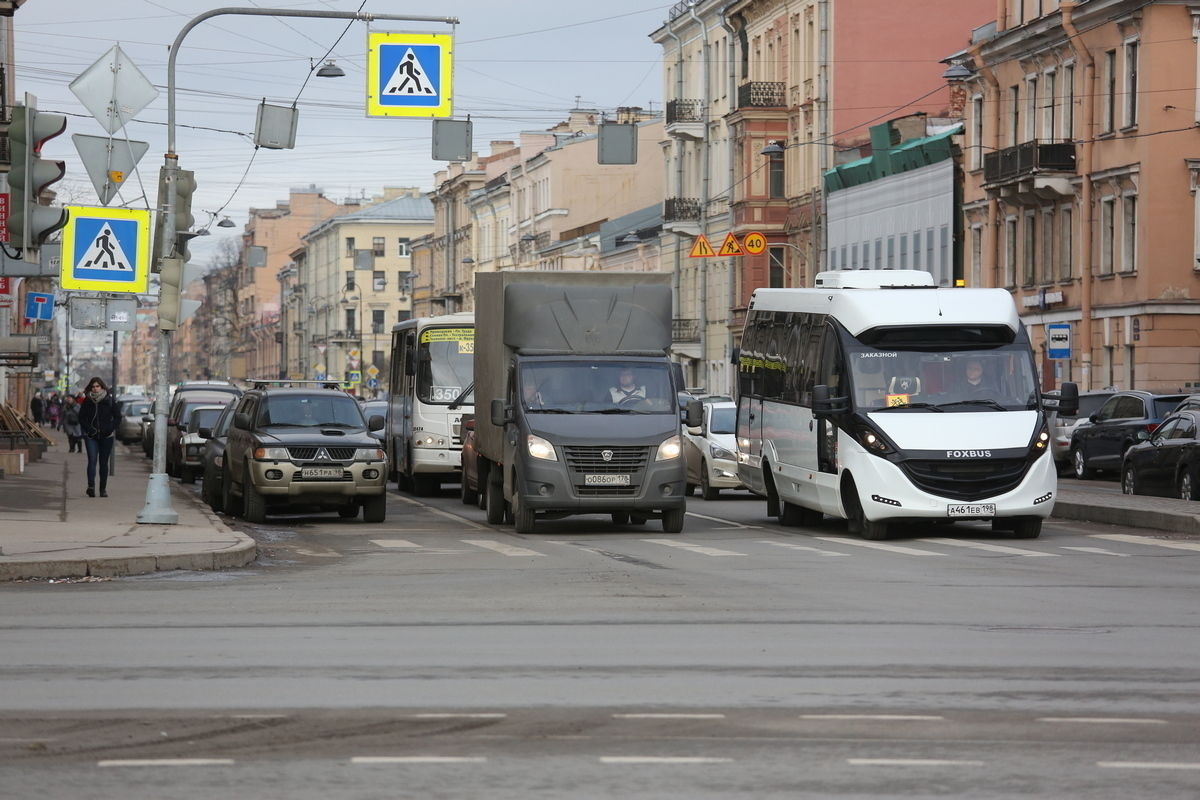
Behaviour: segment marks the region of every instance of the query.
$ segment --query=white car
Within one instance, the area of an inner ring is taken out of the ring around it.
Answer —
[[[735,438],[736,414],[736,404],[728,400],[702,402],[702,426],[684,428],[684,447],[687,464],[687,490],[689,495],[698,485],[705,500],[717,500],[720,489],[736,489],[745,488],[738,475]]]

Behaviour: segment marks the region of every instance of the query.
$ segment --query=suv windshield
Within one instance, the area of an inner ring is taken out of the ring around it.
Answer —
[[[667,414],[675,413],[675,396],[668,367],[665,363],[586,362],[582,361],[560,362],[540,362],[522,364],[519,384],[523,406],[527,411],[537,413],[629,413]]]
[[[322,395],[296,395],[268,396],[260,414],[259,424],[263,427],[275,426],[321,427],[334,426],[365,428],[365,423],[358,402],[347,395],[330,392]]]
[[[417,358],[417,397],[422,403],[450,404],[473,382],[474,352],[474,329],[470,327],[427,328],[420,334]],[[473,398],[469,396],[461,402],[471,403]]]

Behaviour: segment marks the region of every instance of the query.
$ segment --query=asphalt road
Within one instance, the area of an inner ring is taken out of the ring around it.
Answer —
[[[1200,641],[1196,611],[1200,540],[1080,523],[1049,523],[1039,540],[1013,540],[975,523],[912,529],[889,542],[864,542],[833,520],[811,529],[783,528],[763,517],[764,504],[743,494],[708,503],[695,498],[684,534],[665,535],[657,524],[616,526],[600,516],[543,523],[533,536],[493,527],[449,490],[433,500],[391,494],[388,522],[376,526],[327,514],[281,518],[248,529],[264,547],[257,566],[223,573],[158,574],[101,583],[0,585],[0,797],[240,798],[245,797],[983,797],[1192,798],[1200,794]]]

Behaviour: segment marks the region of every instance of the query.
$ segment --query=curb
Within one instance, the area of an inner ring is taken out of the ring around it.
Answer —
[[[1200,534],[1200,516],[1176,512],[1169,512],[1091,505],[1076,502],[1057,500],[1052,514],[1053,518],[1093,522],[1137,528],[1145,528],[1185,534]]]

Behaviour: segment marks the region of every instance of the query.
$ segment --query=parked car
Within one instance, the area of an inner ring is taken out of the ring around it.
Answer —
[[[187,414],[187,422],[179,425],[180,434],[178,447],[179,451],[179,459],[176,464],[176,473],[183,483],[188,484],[194,483],[203,470],[203,452],[205,441],[199,434],[200,427],[212,428],[228,404],[195,406]]]
[[[461,453],[461,499],[464,505],[476,505],[482,510],[485,506],[486,492],[482,492],[479,484],[478,463],[475,436],[475,416],[471,414],[464,414],[461,419],[461,428],[463,432],[463,443]]]
[[[690,495],[698,485],[705,500],[717,500],[721,488],[745,488],[738,475],[735,437],[737,404],[725,399],[711,400],[707,399],[702,402],[702,422],[700,426],[684,428],[684,448],[687,465],[687,490]]]
[[[145,398],[129,399],[121,403],[119,409],[120,418],[116,433],[116,438],[123,443],[129,444],[140,442],[142,438],[142,417],[150,410],[151,402]]]
[[[203,407],[223,407],[234,399],[233,395],[223,392],[193,391],[177,391],[167,415],[166,442],[166,471],[168,475],[183,478],[184,459],[183,439],[193,411]],[[215,422],[215,413],[209,423]],[[200,466],[197,459],[194,466]],[[194,475],[192,480],[184,482],[194,482]]]
[[[1071,435],[1075,427],[1080,424],[1099,409],[1115,392],[1115,390],[1080,391],[1079,409],[1075,415],[1060,416],[1056,408],[1048,404],[1047,411],[1047,420],[1051,435],[1051,450],[1057,467],[1062,474],[1068,472],[1072,469],[1070,448],[1071,442]],[[1057,398],[1059,391],[1056,389],[1046,393],[1046,397]]]
[[[359,403],[333,384],[328,388],[296,387],[258,384],[238,400],[222,459],[222,503],[227,514],[239,513],[249,522],[262,523],[268,515],[296,506],[336,509],[343,518],[355,517],[361,509],[365,522],[383,522],[386,516],[385,482],[388,469],[386,453],[371,432],[382,430],[386,421],[380,415],[365,420]]]
[[[1200,494],[1200,441],[1196,440],[1200,427],[1200,410],[1189,410],[1172,414],[1146,439],[1131,446],[1125,454],[1121,474],[1122,491],[1126,494],[1173,496],[1188,500],[1196,499]]]
[[[145,457],[149,458],[153,456],[153,435],[154,417],[156,413],[157,401],[151,401],[151,402],[145,413],[141,418],[140,426],[142,449]]]
[[[196,434],[204,443],[202,454],[202,497],[212,510],[219,512],[224,511],[222,496],[222,468],[224,451],[236,403],[230,403],[224,408],[213,427],[199,427]]]
[[[1132,390],[1115,392],[1099,409],[1073,430],[1070,452],[1073,472],[1077,479],[1093,478],[1101,470],[1120,471],[1124,453],[1139,440],[1139,432],[1152,433],[1162,421],[1186,396],[1179,394],[1158,394],[1145,391]]]
[[[170,412],[178,398],[182,395],[193,392],[201,392],[216,393],[222,395],[231,395],[236,398],[241,396],[242,390],[227,381],[185,381],[177,385],[173,385],[169,387],[170,398],[167,405],[168,413],[168,422],[171,418]],[[158,407],[156,398],[147,414],[143,417],[142,438],[143,451],[146,457],[152,457],[154,444],[154,416]]]
[[[1176,413],[1188,410],[1200,410],[1200,394],[1194,394],[1186,396],[1182,402],[1174,409],[1172,413]]]

